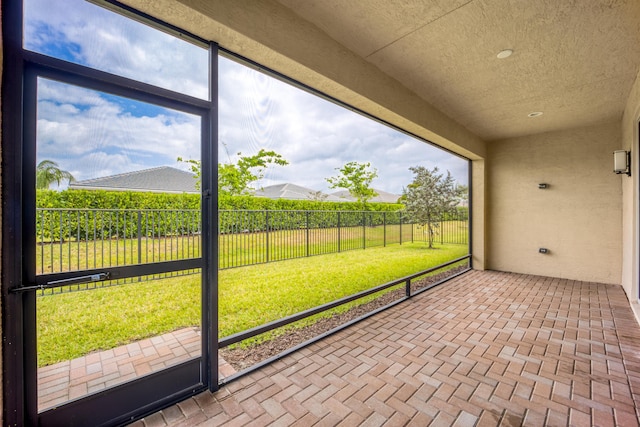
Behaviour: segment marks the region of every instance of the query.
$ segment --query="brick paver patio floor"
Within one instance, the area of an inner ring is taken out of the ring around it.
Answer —
[[[307,347],[224,386],[216,393],[204,392],[134,423],[135,427],[216,425],[383,426],[407,425],[424,426],[590,426],[638,426],[640,398],[640,331],[623,290],[617,286],[507,273],[473,271]]]
[[[107,351],[97,352],[75,359],[43,367],[38,370],[38,401],[40,409],[46,409],[106,388],[187,360],[200,355],[201,337],[198,328],[191,327],[136,342]],[[228,376],[236,371],[221,358],[219,364],[220,377]]]

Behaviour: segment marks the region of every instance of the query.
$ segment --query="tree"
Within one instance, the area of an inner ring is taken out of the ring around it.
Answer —
[[[462,206],[468,206],[469,194],[469,189],[467,185],[459,184],[457,185],[456,186],[456,194],[460,203],[458,203]]]
[[[191,172],[193,173],[196,180],[196,184],[195,185],[197,189],[200,189],[201,173],[201,161],[197,160],[189,159],[190,160],[185,160],[181,157],[177,157],[177,161],[189,164]]]
[[[242,156],[242,153],[238,152],[239,160],[235,163],[218,163],[218,194],[239,195],[249,194],[252,189],[250,184],[263,178],[267,167],[271,164],[283,166],[290,164],[282,156],[274,151],[268,151],[262,148],[258,153],[252,156]],[[188,163],[197,180],[197,187],[200,188],[201,170],[201,162],[198,160],[184,160],[179,156],[177,161]]]
[[[36,189],[48,189],[54,182],[59,186],[63,181],[68,180],[68,182],[76,181],[71,173],[65,170],[61,170],[56,162],[49,160],[43,160],[36,166]]]
[[[323,201],[327,199],[328,197],[328,195],[323,193],[322,191],[312,191],[308,196],[310,200],[315,201]]]
[[[446,176],[439,174],[436,166],[432,171],[422,166],[415,166],[408,169],[414,173],[414,181],[403,191],[402,200],[405,205],[405,212],[412,221],[425,227],[427,231],[429,248],[433,248],[434,237],[444,215],[450,212],[455,212],[458,201],[458,192],[455,187],[454,180],[448,170]]]
[[[377,169],[369,170],[371,163],[361,163],[353,161],[347,163],[341,168],[334,168],[341,173],[334,177],[326,178],[326,181],[330,184],[330,188],[344,188],[360,203],[365,206],[367,201],[379,194],[370,186],[372,182],[377,176]]]

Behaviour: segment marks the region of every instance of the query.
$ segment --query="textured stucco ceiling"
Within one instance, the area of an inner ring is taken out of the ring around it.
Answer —
[[[631,87],[637,75],[640,64],[640,0],[378,0],[356,1],[334,0],[277,0],[283,5],[358,56],[371,63],[478,136],[487,141],[597,123],[621,117]],[[514,55],[502,60],[495,58],[502,49],[514,49]],[[543,115],[536,118],[526,117],[532,111],[543,111]]]

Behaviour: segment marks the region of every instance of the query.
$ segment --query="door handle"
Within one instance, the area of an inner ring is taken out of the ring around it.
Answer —
[[[96,282],[101,281],[108,280],[111,274],[105,271],[104,273],[100,273],[56,280],[50,281],[44,284],[32,286],[28,286],[11,289],[12,293],[22,292],[26,292],[34,290],[40,290],[53,288],[75,284],[81,283]]]

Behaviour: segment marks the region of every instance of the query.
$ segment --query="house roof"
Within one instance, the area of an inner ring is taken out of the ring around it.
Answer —
[[[71,182],[68,189],[98,190],[119,191],[132,191],[166,193],[181,193],[198,194],[199,191],[196,186],[197,181],[194,174],[168,166],[159,167],[125,173],[87,180]]]
[[[373,189],[379,194],[377,196],[369,200],[370,202],[385,203],[397,203],[399,198],[402,196],[390,193],[377,189]],[[356,198],[351,195],[346,189],[336,192],[330,194],[339,198],[343,201],[345,200],[352,201],[356,201]]]
[[[257,197],[264,197],[272,199],[304,200],[320,200],[317,196],[326,196],[320,201],[344,201],[334,196],[325,194],[312,189],[289,183],[284,183],[275,185],[267,186],[255,191],[254,194]]]

